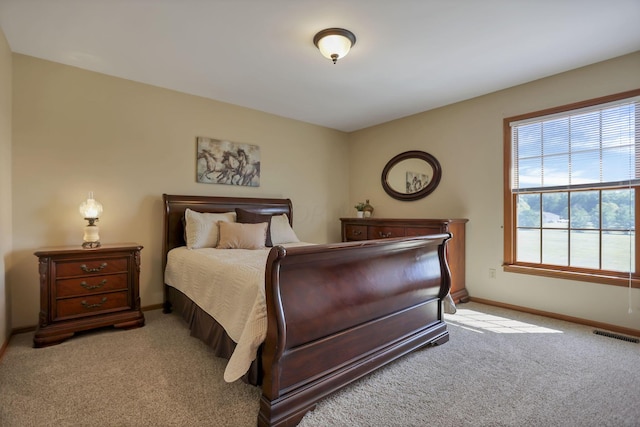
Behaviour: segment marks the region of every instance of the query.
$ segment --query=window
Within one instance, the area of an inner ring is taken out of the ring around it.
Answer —
[[[636,270],[638,263],[636,226],[640,184],[640,89],[624,93],[510,118],[504,119],[504,178],[505,212],[504,261],[505,271],[519,272],[611,284],[639,287],[640,277]]]

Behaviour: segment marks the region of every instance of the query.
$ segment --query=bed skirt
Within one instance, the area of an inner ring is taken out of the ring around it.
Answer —
[[[207,313],[180,291],[170,286],[165,285],[167,288],[172,310],[178,314],[186,321],[191,332],[191,336],[198,338],[214,350],[214,355],[228,360],[236,347],[236,343],[231,339],[220,324],[211,316]],[[241,379],[246,383],[253,385],[260,385],[261,374],[260,365],[260,357],[257,357],[250,366],[249,370]]]

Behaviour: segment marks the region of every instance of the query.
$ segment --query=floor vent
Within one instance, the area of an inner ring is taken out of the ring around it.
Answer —
[[[639,343],[640,339],[623,335],[604,331],[598,330],[594,330],[594,334],[600,335],[625,341],[635,343]]]

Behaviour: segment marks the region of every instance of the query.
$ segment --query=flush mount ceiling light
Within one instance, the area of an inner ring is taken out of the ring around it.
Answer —
[[[325,57],[332,60],[335,65],[338,59],[346,56],[350,49],[356,43],[356,38],[354,34],[346,29],[338,28],[329,28],[318,32],[314,37],[313,41],[315,45]]]

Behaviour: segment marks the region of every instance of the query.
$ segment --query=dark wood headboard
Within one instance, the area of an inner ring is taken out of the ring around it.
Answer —
[[[293,220],[292,209],[292,203],[290,199],[252,198],[219,197],[199,196],[173,195],[163,194],[164,214],[163,249],[162,267],[164,272],[166,265],[167,253],[173,248],[185,245],[183,219],[185,211],[188,208],[198,212],[215,213],[233,212],[237,207],[244,209],[265,214],[278,215],[286,213],[291,224]]]

